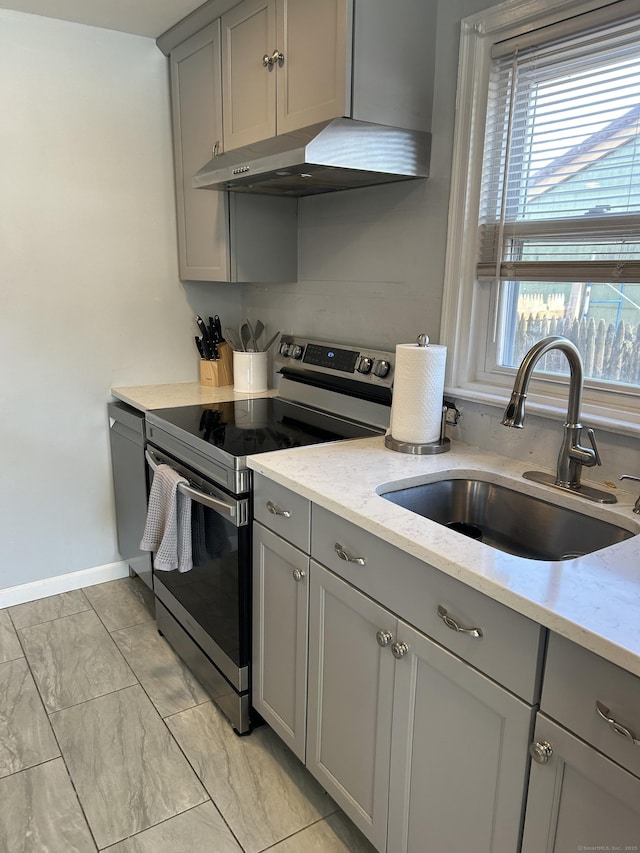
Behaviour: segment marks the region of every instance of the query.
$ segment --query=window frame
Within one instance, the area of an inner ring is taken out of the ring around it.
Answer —
[[[610,18],[613,10],[620,11],[621,20],[629,6],[624,0],[558,0],[550,10],[547,0],[519,0],[504,3],[461,21],[457,94],[441,329],[441,342],[449,348],[445,392],[450,396],[503,407],[508,402],[515,374],[514,368],[495,367],[490,363],[495,353],[494,333],[500,307],[496,302],[502,289],[491,282],[476,278],[477,250],[480,204],[480,180],[484,151],[484,137],[492,47],[498,42],[521,37],[526,39],[531,31],[548,26],[565,26],[569,20],[585,13],[600,13]],[[584,418],[604,429],[631,435],[640,435],[640,391],[607,388],[607,383],[590,380],[584,391],[582,412]],[[554,417],[566,415],[567,378],[533,375],[526,404],[531,412]]]

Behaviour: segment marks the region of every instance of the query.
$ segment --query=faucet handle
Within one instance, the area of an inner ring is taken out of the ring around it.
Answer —
[[[595,436],[594,430],[591,428],[587,428],[587,434],[592,448],[594,453],[594,464],[598,466],[602,466],[601,460],[597,446]]]

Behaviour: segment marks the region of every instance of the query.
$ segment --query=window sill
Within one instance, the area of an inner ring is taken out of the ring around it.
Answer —
[[[640,419],[637,412],[618,410],[612,411],[591,403],[583,401],[581,412],[581,419],[584,425],[592,426],[607,432],[640,438]],[[445,386],[446,397],[484,404],[504,410],[509,400],[511,392],[475,382],[464,387],[452,385]],[[544,396],[530,391],[527,395],[526,409],[528,413],[558,421],[565,421],[567,412],[567,401]]]

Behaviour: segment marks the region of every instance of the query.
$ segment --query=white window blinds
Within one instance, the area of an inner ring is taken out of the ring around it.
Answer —
[[[505,55],[505,45],[496,45],[491,76],[485,139],[480,215],[478,278],[536,281],[640,282],[640,16],[616,26],[590,31],[578,37],[560,36],[537,46],[519,45]]]

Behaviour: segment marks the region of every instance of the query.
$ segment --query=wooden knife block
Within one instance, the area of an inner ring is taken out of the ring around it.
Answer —
[[[233,352],[231,347],[225,341],[217,345],[220,358],[217,360],[200,360],[200,384],[204,386],[213,387],[220,387],[233,385]]]

